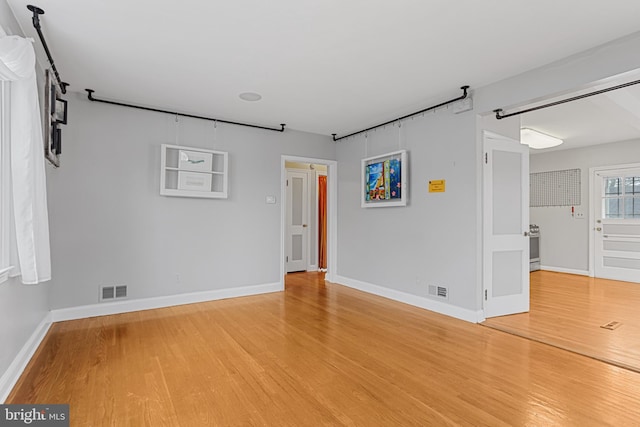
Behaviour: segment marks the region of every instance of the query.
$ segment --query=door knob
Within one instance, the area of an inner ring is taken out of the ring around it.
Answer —
[[[306,224],[303,224],[302,227],[305,228],[309,225]]]
[[[603,229],[601,227],[597,227],[596,229],[597,231],[601,231]]]
[[[525,231],[524,234],[525,237],[529,236],[529,232]]]

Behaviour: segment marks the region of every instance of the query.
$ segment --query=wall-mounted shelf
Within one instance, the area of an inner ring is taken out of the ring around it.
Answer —
[[[161,171],[160,194],[166,196],[209,198],[228,198],[228,153],[224,152],[191,147],[162,144],[161,149]]]

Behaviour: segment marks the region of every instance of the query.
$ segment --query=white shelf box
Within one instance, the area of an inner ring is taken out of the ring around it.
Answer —
[[[160,194],[166,196],[213,198],[228,198],[228,153],[224,152],[191,147],[161,144],[161,175]]]

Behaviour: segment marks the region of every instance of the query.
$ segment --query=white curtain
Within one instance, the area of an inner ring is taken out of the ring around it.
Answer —
[[[24,284],[36,284],[51,279],[51,270],[44,156],[41,116],[38,99],[35,53],[31,41],[17,36],[0,37],[0,80],[10,81],[10,125],[11,183],[10,190],[13,207],[12,223],[11,256],[11,264],[15,267],[9,274],[15,276],[22,275],[21,279]]]

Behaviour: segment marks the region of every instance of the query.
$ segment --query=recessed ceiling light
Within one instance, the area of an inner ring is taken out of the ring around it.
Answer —
[[[563,140],[528,128],[521,128],[521,143],[527,145],[531,148],[536,149],[541,149],[553,147],[557,146],[563,143]]]
[[[246,93],[242,93],[238,96],[243,100],[252,102],[257,101],[258,101],[263,98],[260,94],[252,92],[244,92]]]

